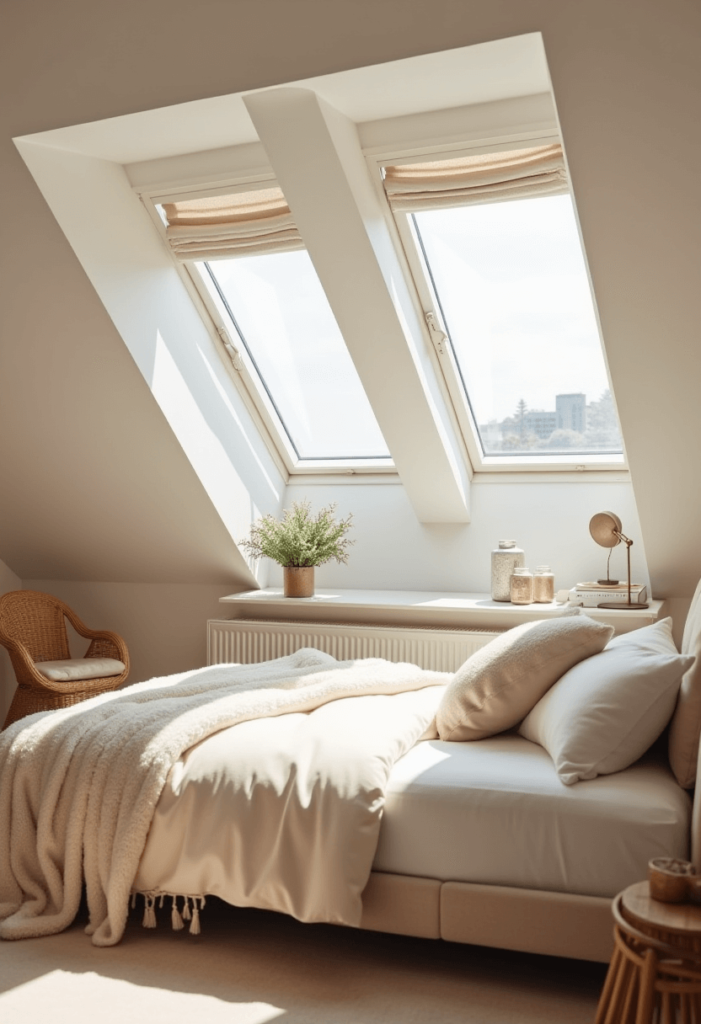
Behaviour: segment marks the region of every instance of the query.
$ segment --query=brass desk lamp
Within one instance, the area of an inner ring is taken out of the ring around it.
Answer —
[[[609,603],[598,604],[598,608],[611,609],[643,609],[648,607],[647,603],[632,602],[631,591],[630,548],[634,542],[622,532],[622,524],[618,516],[610,512],[602,512],[594,515],[590,521],[589,527],[592,538],[602,547],[611,548],[617,546],[622,540],[627,546],[627,602]],[[618,581],[598,581],[603,585],[612,585]]]

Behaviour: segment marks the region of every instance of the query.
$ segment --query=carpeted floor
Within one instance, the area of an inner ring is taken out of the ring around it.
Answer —
[[[158,930],[144,930],[135,918],[119,946],[97,950],[83,931],[84,920],[56,937],[0,944],[0,1022],[7,1024],[122,1024],[126,1021],[149,1024],[264,1024],[269,1021],[284,1024],[584,1024],[592,1021],[606,969],[600,965],[323,926],[303,925],[289,918],[259,911],[237,910],[210,899],[203,915],[203,933],[197,937],[170,930],[167,912],[161,910]]]

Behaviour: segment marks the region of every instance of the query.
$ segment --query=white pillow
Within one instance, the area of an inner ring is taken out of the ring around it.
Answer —
[[[520,734],[544,747],[552,758],[561,781],[567,785],[624,769],[641,757],[666,726],[673,712],[682,675],[694,661],[693,657],[679,655],[672,639],[672,619],[666,618],[655,624],[615,637],[602,652],[574,666],[544,695],[521,724]]]

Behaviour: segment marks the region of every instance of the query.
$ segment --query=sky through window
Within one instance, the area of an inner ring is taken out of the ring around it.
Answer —
[[[485,454],[559,454],[571,451],[621,453],[622,443],[606,371],[590,287],[570,196],[560,195],[424,211],[413,215],[418,236],[454,351]]]
[[[221,314],[238,332],[300,460],[344,460],[389,459],[389,452],[307,251],[301,250],[213,261],[200,265],[206,285]]]

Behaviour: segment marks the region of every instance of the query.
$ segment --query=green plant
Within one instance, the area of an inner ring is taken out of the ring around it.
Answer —
[[[309,501],[293,502],[292,507],[284,511],[281,521],[269,514],[265,515],[252,525],[249,539],[241,541],[241,545],[253,558],[268,557],[285,567],[319,566],[332,559],[340,563],[348,563],[348,547],[354,542],[346,536],[352,525],[352,515],[340,520],[335,519],[336,504],[331,504],[323,508],[314,516]]]

